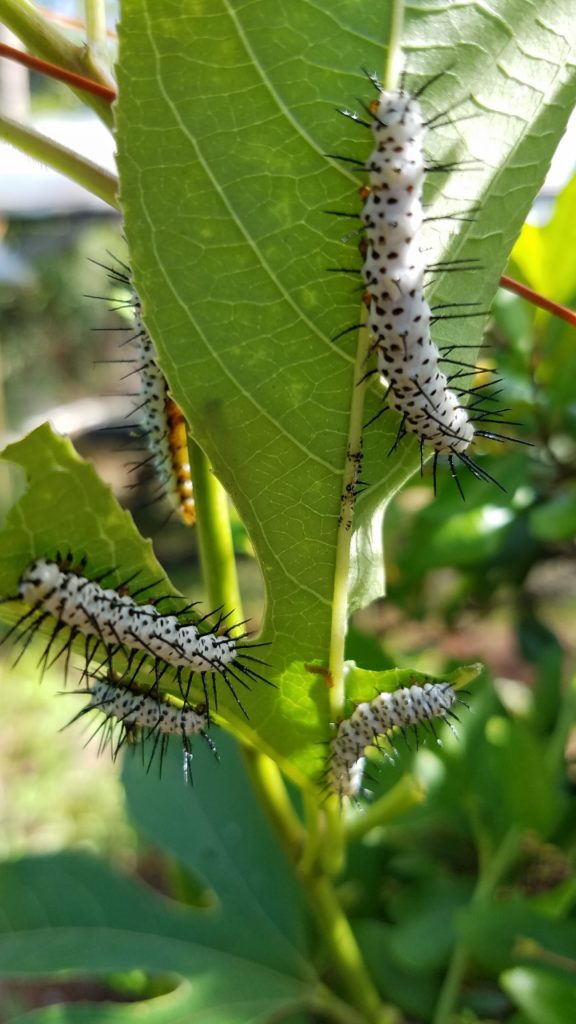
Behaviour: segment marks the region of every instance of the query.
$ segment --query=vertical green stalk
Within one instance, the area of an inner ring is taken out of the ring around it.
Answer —
[[[194,495],[198,518],[196,529],[198,534],[201,567],[209,601],[212,607],[235,612],[238,618],[243,617],[235,561],[227,495],[212,471],[206,457],[201,449],[195,442],[190,440],[189,445]]]
[[[86,37],[88,50],[87,57],[87,62],[94,74],[106,76],[108,64],[107,41],[106,6],[105,0],[85,0],[84,5],[85,9]]]
[[[105,56],[107,44],[106,9],[105,0],[85,0],[86,39],[88,46],[102,56]]]
[[[330,882],[322,876],[303,878],[310,903],[315,914],[316,921],[328,948],[333,966],[351,1004],[363,1013],[368,1024],[400,1024],[400,1014],[392,1007],[383,1005],[364,964],[349,922],[340,905]]]
[[[331,677],[330,702],[332,719],[337,720],[343,713],[345,695],[344,680],[344,654],[348,620],[348,583],[354,502],[354,495],[357,483],[362,449],[362,433],[366,382],[363,378],[368,350],[367,332],[363,329],[359,333],[359,337],[353,375],[353,385],[345,466],[343,475],[341,513],[338,529],[335,564],[329,663]]]
[[[390,18],[389,38],[385,70],[382,83],[385,90],[392,90],[397,88],[401,72],[401,41],[403,32],[405,0],[394,0],[391,7]]]

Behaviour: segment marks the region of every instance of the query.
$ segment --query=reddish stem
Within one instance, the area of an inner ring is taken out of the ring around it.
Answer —
[[[535,305],[551,313],[564,320],[573,326],[576,326],[576,312],[562,305],[544,297],[527,286],[505,275],[500,278],[500,286],[520,296]]]
[[[4,56],[22,64],[29,68],[40,72],[82,90],[90,92],[111,103],[115,100],[116,94],[114,90],[84,77],[74,72],[67,70],[3,43],[0,43],[0,56]]]

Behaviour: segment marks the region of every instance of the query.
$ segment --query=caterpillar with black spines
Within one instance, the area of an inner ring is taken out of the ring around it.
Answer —
[[[468,454],[476,438],[519,441],[481,426],[491,422],[502,423],[503,410],[493,408],[494,396],[484,390],[489,385],[463,386],[462,379],[475,373],[493,372],[454,359],[455,344],[442,351],[432,338],[431,328],[436,321],[445,317],[485,316],[485,312],[437,313],[441,307],[431,308],[425,296],[425,276],[440,270],[469,270],[475,267],[474,258],[428,264],[422,240],[424,179],[428,170],[450,171],[459,166],[455,163],[428,165],[425,156],[425,132],[449,116],[448,111],[426,120],[418,101],[424,90],[444,73],[434,77],[413,96],[404,90],[385,90],[374,75],[368,75],[379,96],[367,106],[368,122],[347,109],[340,112],[372,130],[375,145],[366,162],[352,160],[368,173],[368,184],[359,189],[363,204],[361,216],[363,238],[360,248],[363,258],[364,302],[368,310],[367,324],[381,379],[387,390],[387,406],[400,414],[401,420],[392,452],[408,432],[414,434],[420,441],[421,471],[423,467],[426,446],[432,449],[434,487],[439,455],[446,455],[453,478],[462,494],[455,466],[456,458],[479,479],[501,485]],[[459,367],[453,374],[444,372],[441,362]],[[340,332],[338,337],[363,325],[355,325]],[[475,303],[446,304],[461,308]],[[456,220],[466,219],[462,213]]]
[[[24,625],[18,639],[28,644],[34,635],[46,622],[55,622],[42,659],[45,666],[53,663],[67,651],[66,668],[73,641],[79,637],[84,638],[85,672],[98,655],[110,666],[117,654],[122,653],[127,661],[126,676],[134,681],[140,672],[152,666],[156,685],[169,669],[174,669],[180,691],[187,702],[194,676],[200,678],[207,708],[209,708],[208,681],[212,683],[214,705],[217,709],[216,679],[222,679],[244,715],[248,717],[234,685],[238,683],[248,691],[253,680],[269,683],[253,666],[266,664],[248,650],[259,645],[243,643],[249,634],[232,635],[237,627],[229,626],[218,633],[228,616],[221,614],[213,630],[203,630],[201,625],[208,615],[194,621],[180,618],[188,613],[189,605],[179,612],[161,613],[156,603],[138,604],[134,597],[150,588],[145,586],[131,596],[126,588],[134,577],[115,588],[103,588],[102,583],[112,570],[93,580],[84,575],[85,561],[74,567],[71,555],[66,560],[38,558],[21,574],[17,594],[3,601],[20,600],[30,607],[1,642]],[[62,630],[67,630],[64,643],[57,647]]]
[[[135,369],[128,374],[137,373],[141,385],[133,413],[140,415],[140,428],[139,439],[143,440],[149,453],[148,457],[132,464],[131,473],[146,466],[150,471],[149,482],[157,489],[151,503],[167,498],[183,524],[190,527],[196,523],[196,510],[191,472],[187,424],[181,409],[170,395],[166,379],[158,364],[155,346],[143,320],[141,300],[133,284],[130,268],[116,257],[112,257],[118,262],[117,268],[93,261],[106,270],[111,281],[129,290],[129,298],[118,307],[132,309],[134,328],[124,345],[132,344],[135,351]]]
[[[208,712],[205,706],[192,707],[185,702],[179,704],[171,697],[159,694],[154,686],[145,690],[139,689],[133,682],[125,683],[122,679],[109,675],[105,677],[95,676],[87,689],[81,692],[90,696],[89,703],[75,715],[69,725],[98,711],[104,717],[90,738],[100,734],[100,754],[106,748],[110,748],[113,761],[125,745],[141,744],[143,759],[146,745],[150,740],[150,751],[146,767],[149,771],[157,753],[160,763],[160,773],[170,737],[179,736],[182,744],[184,777],[187,782],[191,781],[191,766],[192,756],[191,737],[197,735],[203,738],[217,758],[216,748],[207,731],[210,725]]]
[[[422,685],[415,684],[390,692],[379,693],[372,701],[358,704],[350,716],[342,720],[338,725],[336,735],[330,742],[327,766],[323,775],[323,780],[326,791],[337,795],[340,801],[346,798],[356,798],[361,788],[366,750],[370,745],[382,750],[378,742],[379,737],[385,737],[391,745],[396,729],[404,734],[407,729],[414,729],[420,724],[425,724],[434,732],[434,719],[442,721],[452,728],[451,719],[458,720],[453,708],[458,703],[466,706],[449,682],[429,682]]]

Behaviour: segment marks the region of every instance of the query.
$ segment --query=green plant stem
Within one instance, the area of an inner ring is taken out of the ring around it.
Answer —
[[[394,822],[397,818],[422,802],[425,797],[425,792],[419,782],[411,774],[406,773],[393,788],[362,813],[357,814],[348,824],[346,834],[348,841],[355,842],[360,840],[373,829]]]
[[[317,794],[305,789],[303,794],[305,823],[305,843],[298,869],[304,875],[313,874],[321,858],[322,838],[322,831],[320,825],[321,817],[318,802]]]
[[[346,1002],[338,998],[330,989],[320,985],[313,997],[306,1002],[306,1007],[301,1007],[328,1018],[336,1024],[366,1024],[366,1018]]]
[[[305,876],[302,881],[319,928],[329,951],[333,967],[350,1003],[364,1015],[365,1020],[371,1024],[399,1024],[399,1015],[393,1007],[383,1005],[363,962],[359,949],[347,918],[340,905],[332,885],[325,876]]]
[[[0,18],[15,34],[31,53],[107,86],[111,85],[110,80],[103,70],[94,63],[87,48],[73,44],[57,28],[42,17],[30,0],[0,0]],[[89,105],[109,128],[113,128],[113,116],[110,104],[99,97],[75,90],[83,103]]]
[[[115,176],[69,149],[28,127],[22,125],[0,114],[0,138],[9,143],[32,158],[36,159],[64,175],[104,201],[113,208],[120,209],[117,193],[118,189],[118,182]]]
[[[86,41],[90,49],[94,50],[100,57],[105,57],[107,45],[106,18],[106,6],[104,0],[85,0]]]
[[[86,66],[90,73],[90,77],[98,81],[103,80],[107,81],[110,86],[115,87],[115,83],[108,69],[108,55],[107,48],[108,44],[106,20],[106,7],[105,0],[85,0],[85,11],[87,50],[85,57]]]
[[[449,1024],[453,1020],[459,995],[469,962],[469,952],[465,942],[457,942],[443,984],[433,1018],[432,1024]],[[480,875],[471,902],[472,907],[487,899],[518,854],[521,833],[517,827],[512,826]]]
[[[238,618],[242,619],[242,609],[237,577],[227,495],[212,471],[203,450],[191,439],[189,445],[192,477],[198,518],[197,528],[201,566],[209,603],[214,608],[223,607],[226,612],[233,610]]]
[[[348,618],[348,584],[354,503],[354,496],[359,474],[362,445],[363,416],[366,381],[362,380],[368,349],[367,331],[360,329],[352,381],[352,395],[346,456],[343,478],[341,512],[337,536],[329,659],[329,668],[331,676],[330,703],[333,722],[341,717],[344,709],[345,690],[344,683],[344,657]]]
[[[404,0],[393,0],[390,13],[390,23],[386,64],[382,85],[387,90],[397,89],[401,68],[401,42],[404,19]]]
[[[310,797],[307,804],[307,831],[304,830],[292,807],[279,770],[273,760],[246,746],[243,751],[248,770],[262,803],[273,823],[283,847],[294,866],[318,926],[330,953],[332,964],[352,1006],[363,1015],[362,1019],[370,1024],[397,1024],[396,1012],[391,1008],[383,1006],[366,968],[348,920],[341,907],[331,882],[323,871],[319,855],[320,836],[316,831],[321,813]],[[311,834],[314,840],[309,845],[307,854],[304,842]],[[341,1014],[334,1019],[347,1021]],[[309,856],[311,847],[315,856]]]

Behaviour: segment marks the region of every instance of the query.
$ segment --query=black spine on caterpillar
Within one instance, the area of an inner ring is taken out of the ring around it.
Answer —
[[[370,182],[359,190],[364,204],[360,215],[363,237],[360,248],[363,259],[364,301],[368,309],[368,325],[381,379],[388,390],[387,406],[400,413],[401,421],[393,451],[408,432],[419,438],[422,460],[426,445],[434,451],[434,482],[438,456],[447,455],[453,477],[461,491],[453,460],[458,459],[478,478],[501,485],[470,457],[469,450],[478,435],[495,440],[518,440],[483,428],[490,422],[501,422],[502,412],[492,406],[493,396],[484,392],[485,384],[472,389],[462,385],[462,379],[481,368],[454,361],[453,352],[457,345],[450,346],[448,354],[442,353],[432,338],[431,327],[441,316],[481,316],[476,312],[434,314],[425,296],[425,278],[431,271],[443,269],[473,269],[477,261],[470,259],[427,265],[422,239],[423,211],[422,196],[426,170],[452,170],[458,164],[427,166],[424,152],[427,126],[439,127],[437,117],[425,121],[418,98],[410,96],[405,90],[384,90],[372,75],[369,76],[379,95],[367,108],[369,122],[346,110],[341,112],[371,129],[375,144],[367,162],[350,160],[368,172]],[[443,360],[459,366],[456,372],[448,374],[440,367]],[[356,324],[338,333],[337,338],[362,325]],[[467,396],[473,397],[469,409],[463,403]],[[461,212],[455,219],[467,219]]]
[[[339,723],[336,736],[330,743],[327,767],[323,776],[325,789],[340,799],[357,797],[361,786],[366,748],[378,745],[378,737],[384,736],[391,742],[394,731],[415,728],[421,723],[426,723],[433,729],[433,718],[450,724],[450,718],[458,720],[453,710],[455,703],[464,704],[448,682],[434,682],[420,686],[415,684],[395,691],[378,694],[372,701],[358,704],[352,714]]]
[[[151,453],[151,464],[157,478],[161,496],[166,494],[185,525],[193,525],[196,521],[196,512],[190,466],[186,423],[179,407],[169,395],[167,382],[156,360],[156,354],[153,342],[144,324],[139,296],[132,286],[132,296],[135,322],[137,330],[134,339],[137,349],[137,357],[141,386],[141,398],[139,405],[144,414],[143,423],[146,441]]]
[[[221,677],[245,716],[245,710],[237,694],[234,682],[250,690],[250,681],[262,681],[272,685],[252,665],[264,663],[246,648],[259,645],[245,645],[246,634],[232,637],[233,626],[221,633],[202,629],[199,623],[182,621],[178,613],[162,614],[154,603],[138,604],[122,585],[118,590],[102,587],[101,580],[90,580],[83,575],[84,564],[76,570],[70,568],[71,558],[63,563],[42,557],[33,562],[21,575],[17,596],[5,600],[19,599],[31,607],[9,633],[13,632],[23,623],[27,623],[19,637],[27,642],[48,618],[56,621],[44,655],[44,664],[63,629],[68,628],[66,640],[53,656],[52,662],[70,648],[75,637],[85,637],[86,672],[100,650],[108,663],[121,651],[128,660],[128,670],[134,680],[151,658],[156,684],[169,668],[174,668],[181,692],[186,702],[194,676],[200,677],[207,707],[208,703],[207,679],[211,680],[215,704],[217,708],[216,679]],[[227,616],[220,616],[217,630]]]
[[[140,298],[133,284],[130,266],[113,257],[118,266],[109,266],[95,260],[91,261],[106,270],[111,282],[129,291],[129,299],[120,302],[119,309],[131,309],[134,319],[134,329],[125,343],[134,346],[135,358],[127,361],[135,363],[135,370],[138,374],[140,388],[134,412],[140,417],[140,439],[144,441],[149,454],[147,458],[134,464],[132,470],[145,466],[150,470],[149,481],[157,487],[153,502],[166,497],[184,524],[190,526],[196,523],[196,511],[191,473],[187,423],[180,408],[170,395],[166,379],[157,361],[156,349],[143,320]]]
[[[467,450],[474,438],[474,427],[457,394],[449,388],[446,374],[439,368],[440,353],[431,336],[431,311],[424,294],[425,259],[421,249],[422,197],[425,169],[424,149],[425,125],[419,102],[403,92],[382,91],[370,107],[375,147],[367,163],[370,180],[361,216],[365,227],[367,244],[363,273],[369,299],[369,325],[377,355],[378,368],[389,389],[389,405],[402,415],[404,427],[440,453],[459,455]]]
[[[103,717],[94,734],[100,734],[100,753],[105,748],[110,748],[114,761],[125,744],[133,745],[140,742],[144,756],[146,741],[152,741],[147,767],[149,771],[156,753],[159,757],[161,770],[170,736],[179,736],[182,744],[184,779],[191,782],[192,748],[190,738],[195,735],[201,735],[217,758],[216,746],[206,732],[210,724],[207,709],[201,706],[193,707],[183,704],[177,704],[172,698],[154,693],[154,687],[145,691],[112,676],[94,678],[86,691],[79,691],[90,695],[89,703],[76,714],[69,724],[99,712]]]

